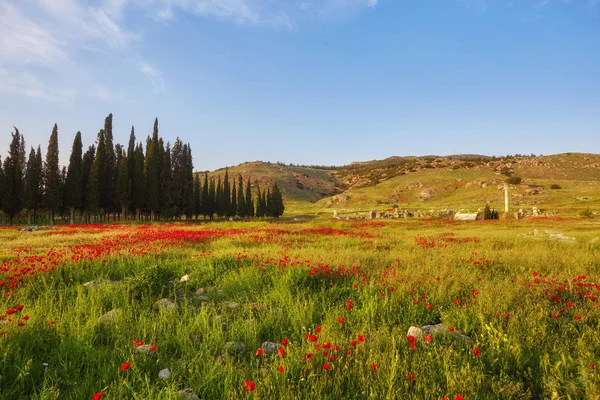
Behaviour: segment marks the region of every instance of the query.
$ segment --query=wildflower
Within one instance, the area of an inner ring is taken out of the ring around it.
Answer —
[[[428,309],[432,309],[433,308],[432,304],[428,304],[427,307]]]
[[[17,311],[21,311],[24,307],[23,305],[18,305],[16,308]]]
[[[279,357],[283,357],[285,353],[285,349],[284,348],[280,348],[279,347],[278,352]]]
[[[323,364],[323,369],[325,370],[329,370],[331,368],[330,364],[326,363]]]
[[[593,364],[591,364],[589,365],[590,369],[595,369],[595,365]]]
[[[356,346],[357,342],[356,340],[352,340],[351,343],[352,346]]]
[[[282,373],[284,372],[284,367],[282,366],[279,367],[279,372]]]
[[[100,400],[102,398],[103,394],[101,391],[93,395],[92,400]]]
[[[431,335],[427,334],[426,333],[423,337],[429,344],[432,340],[433,339]]]
[[[320,333],[322,330],[323,329],[319,326],[317,326],[316,328],[315,326],[315,331],[316,333]]]
[[[452,332],[456,329],[452,328],[454,327],[450,327],[448,328],[450,332]]]
[[[480,352],[479,348],[475,348],[473,349],[473,353],[476,357],[480,356]]]
[[[288,343],[288,341],[285,337],[281,342],[282,346],[286,346]]]
[[[365,340],[365,339],[364,335],[360,334],[357,337],[358,341],[360,342],[364,342]]]
[[[409,379],[413,381],[417,380],[416,379],[416,377],[411,373],[410,373],[407,375],[408,379]]]
[[[558,313],[553,313],[552,317],[554,318],[558,318]]]
[[[11,309],[6,310],[6,314],[11,315],[15,313],[15,309],[11,308]]]
[[[580,319],[581,321],[581,317],[579,316],[575,316],[575,320],[579,321]]]
[[[24,320],[29,320],[30,318],[30,316],[26,315],[21,318]]]
[[[155,345],[152,346],[148,349],[151,351],[155,351],[157,350],[157,346]]]
[[[312,353],[309,353],[305,355],[305,359],[308,361],[310,361],[310,359],[311,359],[313,355]]]
[[[458,305],[460,304],[460,300],[459,299],[455,299],[454,302],[457,306]]]
[[[308,340],[313,343],[317,341],[318,339],[318,337],[314,335],[308,335]]]
[[[19,321],[17,325],[20,327],[24,326],[25,324],[21,321]]]
[[[338,321],[341,325],[344,321],[344,318],[340,317],[339,316]]]
[[[258,348],[256,352],[256,356],[259,356],[264,354],[264,352],[262,348]]]
[[[47,326],[51,326],[55,324],[55,321],[49,321],[47,325]]]
[[[371,368],[374,372],[375,371],[377,370],[377,366],[374,362],[371,366]]]
[[[245,381],[243,388],[247,390],[248,392],[252,392],[255,390],[256,386],[254,382],[252,381]]]
[[[455,398],[455,400],[464,400],[464,397],[460,395],[456,395]]]
[[[121,370],[124,371],[125,371],[130,368],[131,364],[128,362],[126,362],[121,365]]]

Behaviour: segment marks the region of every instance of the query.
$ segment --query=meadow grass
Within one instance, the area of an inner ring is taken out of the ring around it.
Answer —
[[[274,398],[291,399],[442,399],[460,395],[467,399],[589,399],[600,398],[600,385],[597,366],[600,356],[599,328],[600,226],[594,220],[537,220],[458,223],[446,221],[394,221],[378,223],[327,221],[274,223],[254,222],[63,228],[48,232],[21,233],[14,229],[0,229],[0,258],[4,310],[16,310],[0,320],[0,399],[86,399],[101,391],[107,399],[176,399],[181,389],[190,388],[202,399]],[[434,335],[432,341],[418,340],[413,351],[406,337],[408,327],[442,323],[471,338],[470,343],[457,340],[451,335]],[[256,356],[257,350],[266,341],[276,342],[286,353]],[[543,234],[545,229],[576,238],[572,241],[555,240]],[[156,308],[155,301],[165,298],[174,302],[176,309]],[[156,351],[139,351],[133,340],[157,346]],[[173,373],[169,380],[158,378],[158,372],[167,367]],[[247,380],[256,384],[253,393],[243,387]],[[542,235],[519,237],[536,229]],[[229,342],[243,343],[244,348],[236,350]],[[114,319],[100,318],[112,310]],[[132,365],[125,371],[120,370],[125,361]]]

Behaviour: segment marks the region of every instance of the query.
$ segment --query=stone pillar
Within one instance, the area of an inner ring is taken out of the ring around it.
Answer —
[[[508,194],[508,185],[506,185],[504,186],[505,202],[505,208],[504,212],[507,213],[508,213],[509,209],[508,203],[509,205]]]

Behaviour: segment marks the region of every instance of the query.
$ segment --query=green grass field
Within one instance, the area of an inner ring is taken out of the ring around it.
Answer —
[[[101,392],[104,399],[177,399],[186,387],[202,399],[445,399],[588,399],[600,399],[600,342],[597,337],[600,327],[600,223],[593,219],[531,219],[516,221],[481,221],[466,223],[427,220],[376,222],[239,222],[235,223],[80,226],[28,233],[12,228],[0,229],[0,284],[3,312],[0,327],[0,399],[89,399]],[[457,340],[451,333],[442,333],[407,341],[408,328],[440,323],[470,337],[469,341]],[[275,353],[256,354],[265,341]],[[168,368],[172,375],[167,379],[159,378],[159,371]],[[557,239],[550,234],[559,232],[574,239]]]

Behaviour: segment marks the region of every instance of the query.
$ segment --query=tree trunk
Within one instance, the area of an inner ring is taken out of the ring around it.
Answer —
[[[74,225],[74,214],[75,210],[74,207],[70,207],[70,225]]]
[[[125,221],[126,217],[127,209],[126,205],[122,205],[122,220]]]
[[[28,220],[27,225],[30,226],[31,224],[31,213],[28,213]]]
[[[49,225],[52,226],[54,225],[54,213],[53,209],[50,209],[49,214]]]

